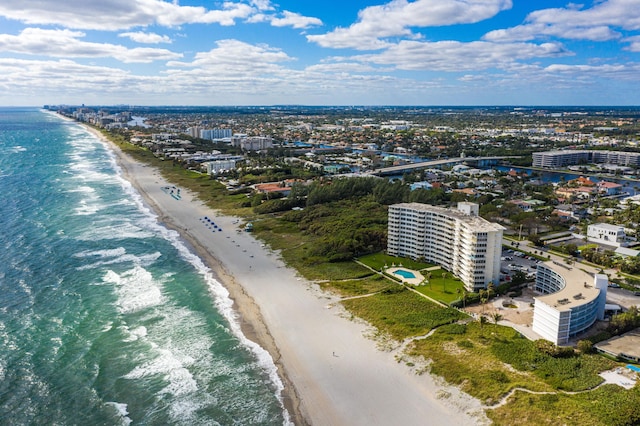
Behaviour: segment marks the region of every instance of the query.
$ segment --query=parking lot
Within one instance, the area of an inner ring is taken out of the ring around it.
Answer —
[[[534,275],[539,261],[534,258],[530,258],[524,257],[522,252],[515,251],[510,249],[503,248],[501,260],[501,273],[510,276],[514,274],[515,272],[520,271],[528,275]]]

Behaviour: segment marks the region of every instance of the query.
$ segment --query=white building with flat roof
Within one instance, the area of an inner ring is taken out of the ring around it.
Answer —
[[[609,164],[621,166],[640,166],[640,153],[636,152],[617,151],[585,150],[562,150],[538,152],[532,154],[532,166],[546,168],[563,168],[572,165],[595,163],[602,164]]]
[[[502,247],[503,226],[485,220],[478,216],[479,206],[474,203],[463,202],[458,204],[458,210],[417,203],[402,203],[389,206],[388,227],[388,244],[387,251],[390,255],[415,259],[423,259],[427,262],[438,264],[461,279],[470,292],[485,288],[491,282],[498,285],[500,275],[500,259]]]
[[[598,223],[587,226],[587,239],[589,242],[618,247],[627,246],[628,240],[623,226],[604,223]]]
[[[605,306],[608,280],[607,276],[603,274],[590,274],[580,269],[553,261],[538,265],[536,275],[535,290],[543,295],[535,298],[532,330],[545,339],[558,345],[567,344],[571,338],[585,331],[599,319],[604,319]]]

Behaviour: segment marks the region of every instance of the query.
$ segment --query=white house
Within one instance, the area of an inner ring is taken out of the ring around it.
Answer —
[[[626,246],[629,240],[626,235],[623,226],[603,223],[588,225],[587,234],[587,241],[600,244],[618,247]]]

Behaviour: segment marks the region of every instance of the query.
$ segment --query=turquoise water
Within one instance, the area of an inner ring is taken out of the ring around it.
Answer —
[[[281,383],[269,354],[242,336],[225,289],[217,282],[198,257],[189,252],[176,233],[160,226],[127,181],[123,180],[108,148],[79,125],[40,110],[0,108],[0,312],[0,425],[122,425],[133,424],[156,425],[269,425],[289,422],[280,400]]]
[[[415,274],[409,271],[401,269],[398,269],[393,273],[407,279],[416,278]]]

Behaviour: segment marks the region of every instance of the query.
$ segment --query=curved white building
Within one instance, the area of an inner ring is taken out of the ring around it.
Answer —
[[[591,275],[578,268],[551,261],[538,265],[536,276],[535,290],[544,294],[535,298],[533,321],[532,329],[543,338],[559,345],[568,343],[569,339],[586,330],[598,319],[604,319],[604,315],[608,280],[607,276],[602,274]]]
[[[438,264],[461,279],[468,291],[475,291],[487,287],[489,282],[499,284],[503,227],[478,216],[478,204],[463,202],[458,204],[458,210],[417,203],[402,203],[389,206],[388,223],[388,246],[387,251],[390,255],[415,259],[423,259],[427,262]]]

